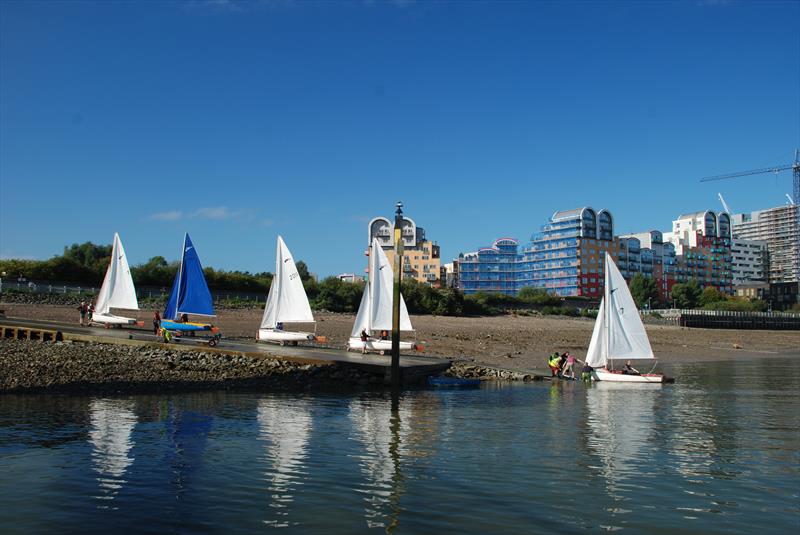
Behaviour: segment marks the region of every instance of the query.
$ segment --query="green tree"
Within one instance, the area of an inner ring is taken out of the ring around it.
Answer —
[[[653,279],[645,276],[640,273],[636,273],[630,283],[630,290],[637,307],[641,308],[652,301],[658,301],[658,289]]]
[[[696,280],[692,279],[687,282],[675,284],[672,289],[672,297],[677,307],[687,309],[694,308],[698,306],[702,291]]]
[[[355,312],[358,308],[363,292],[365,286],[361,283],[356,283],[344,282],[336,277],[328,277],[319,283],[317,296],[312,303],[312,307],[318,310],[326,310],[334,312]]]
[[[717,289],[711,286],[706,286],[703,290],[699,300],[700,305],[705,308],[709,308],[713,307],[715,303],[719,303],[727,301],[728,297]]]
[[[561,302],[560,298],[549,293],[544,289],[540,288],[526,287],[520,290],[517,295],[517,299],[522,302],[536,305],[551,306],[559,306]]]

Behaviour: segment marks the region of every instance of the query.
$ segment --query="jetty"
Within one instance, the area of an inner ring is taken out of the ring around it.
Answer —
[[[140,328],[115,328],[87,327],[61,322],[9,317],[0,317],[0,338],[8,338],[37,341],[98,343],[133,346],[148,346],[177,351],[207,352],[216,354],[262,358],[274,358],[303,364],[326,365],[336,364],[357,369],[363,372],[388,376],[391,366],[390,357],[373,354],[363,354],[335,348],[314,346],[282,346],[246,341],[221,339],[217,346],[211,347],[188,336],[182,338],[180,342],[165,343],[150,331]],[[428,376],[438,374],[448,369],[451,363],[446,359],[416,355],[400,355],[401,380],[405,383],[416,383]]]

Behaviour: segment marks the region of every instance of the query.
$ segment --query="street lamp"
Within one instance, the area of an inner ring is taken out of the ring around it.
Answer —
[[[400,367],[399,363],[400,357],[399,351],[400,341],[400,311],[402,268],[403,245],[402,232],[403,221],[402,202],[397,201],[396,208],[394,226],[394,237],[395,255],[392,318],[391,372],[391,386],[394,392],[399,391],[400,381]]]

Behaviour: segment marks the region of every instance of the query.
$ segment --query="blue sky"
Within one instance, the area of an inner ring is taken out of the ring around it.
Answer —
[[[177,259],[184,230],[190,233],[205,266],[254,271],[273,270],[276,234],[282,234],[295,255],[321,276],[364,269],[367,220],[376,215],[391,216],[396,200],[442,249],[443,261],[507,235],[525,240],[556,210],[588,205],[613,211],[617,233],[668,228],[677,214],[720,206],[716,196],[720,190],[735,212],[782,205],[791,189],[791,172],[701,185],[698,177],[789,162],[800,143],[800,2],[654,2],[389,2],[307,3],[286,1],[100,2],[22,2],[0,1],[0,257],[49,258],[73,242],[109,243],[117,230],[134,264],[156,255]]]

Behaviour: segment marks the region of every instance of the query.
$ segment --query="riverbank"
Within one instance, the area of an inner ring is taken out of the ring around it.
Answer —
[[[0,344],[0,393],[33,393],[40,392],[74,394],[160,393],[197,390],[256,389],[263,391],[344,390],[382,388],[384,378],[349,367],[335,365],[305,364],[278,358],[243,356],[201,351],[176,350],[154,346],[129,346],[93,343],[47,342],[1,339]]]
[[[524,371],[545,369],[544,357],[554,351],[570,351],[581,359],[586,354],[594,323],[591,319],[544,316],[510,316],[491,317],[411,316],[416,330],[416,339],[425,346],[425,354],[456,360],[465,360],[501,368]],[[800,356],[800,331],[777,331],[697,329],[669,325],[648,323],[646,327],[656,357],[663,362],[713,361],[791,355]],[[220,327],[225,339],[253,340],[262,315],[261,310],[221,310],[213,322]],[[328,346],[345,348],[354,320],[353,314],[315,313],[317,334],[326,337]],[[32,305],[0,303],[7,315],[36,319],[77,322],[77,313],[72,306]],[[149,327],[152,311],[139,311],[128,314],[142,320]]]

